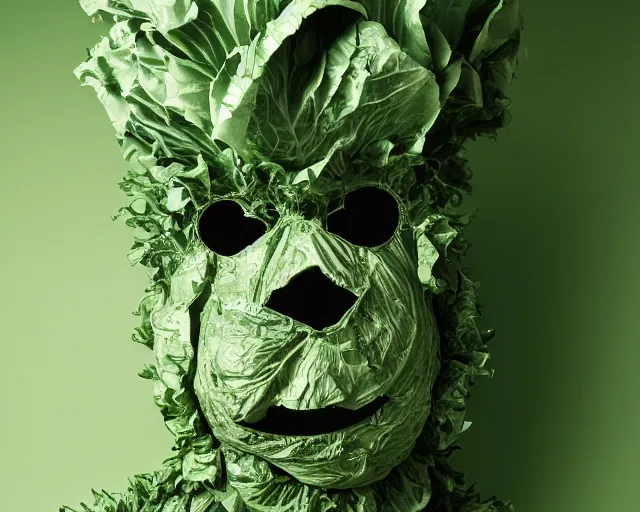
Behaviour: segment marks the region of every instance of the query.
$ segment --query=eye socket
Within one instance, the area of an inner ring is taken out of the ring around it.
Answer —
[[[331,212],[327,218],[327,231],[337,235],[355,245],[370,247],[380,246],[390,240],[398,227],[400,215],[398,205],[395,199],[389,192],[374,186],[365,186],[349,192],[345,197],[344,208]],[[338,206],[334,203],[329,205],[330,212]]]
[[[265,223],[255,218],[247,217],[242,207],[235,200],[219,200],[206,208],[200,215],[198,222],[198,234],[202,242],[215,253],[224,256],[231,256],[236,254],[253,243],[266,233],[267,227]]]

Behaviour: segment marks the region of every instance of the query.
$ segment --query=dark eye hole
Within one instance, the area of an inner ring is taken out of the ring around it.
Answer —
[[[210,205],[201,213],[198,223],[199,236],[203,243],[214,252],[223,256],[231,256],[236,254],[253,243],[266,233],[267,229],[266,224],[257,219],[245,216],[244,209],[234,200],[220,200]]]
[[[351,191],[346,195],[343,209],[332,211],[339,205],[335,203],[329,205],[329,214],[327,218],[327,230],[332,233],[338,235],[353,244],[361,246],[374,247],[384,244],[392,237],[398,227],[399,219],[399,211],[397,202],[391,194],[380,188],[372,186],[367,186]]]

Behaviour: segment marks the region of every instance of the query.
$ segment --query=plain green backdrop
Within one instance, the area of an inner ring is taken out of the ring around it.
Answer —
[[[468,415],[474,426],[460,439],[464,449],[453,459],[486,494],[512,500],[518,512],[622,512],[640,510],[640,437],[638,433],[640,379],[639,290],[640,233],[638,152],[640,135],[639,2],[523,0],[528,58],[523,60],[511,90],[513,122],[496,141],[482,140],[469,147],[475,193],[469,204],[480,208],[468,235],[473,244],[466,261],[482,284],[483,326],[496,328],[490,364],[496,371],[495,379],[479,379],[474,387]],[[107,30],[91,23],[76,1],[5,1],[0,11],[1,72],[0,203],[0,309],[2,333],[0,368],[0,512],[45,512],[91,499],[90,488],[124,491],[127,476],[156,469],[170,454],[171,438],[152,399],[152,385],[136,375],[152,354],[129,339],[140,319],[132,315],[148,281],[143,267],[131,268],[125,258],[134,233],[122,223],[109,220],[127,200],[116,185],[126,170],[109,120],[91,88],[81,88],[71,71]]]

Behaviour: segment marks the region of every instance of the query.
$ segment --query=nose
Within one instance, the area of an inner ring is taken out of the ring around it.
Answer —
[[[357,300],[357,296],[348,290],[336,284],[325,275],[318,266],[313,266],[297,275],[283,287],[273,291],[265,306],[271,309],[309,326],[316,330],[322,330],[337,323]]]

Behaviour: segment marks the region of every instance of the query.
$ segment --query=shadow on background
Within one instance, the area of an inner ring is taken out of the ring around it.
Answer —
[[[484,318],[480,326],[496,328],[489,365],[497,371],[494,380],[480,378],[473,389],[467,418],[475,423],[459,441],[463,448],[452,459],[487,496],[494,494],[513,502],[518,512],[596,512],[636,510],[640,497],[640,488],[634,483],[640,474],[639,445],[636,434],[638,381],[638,257],[639,251],[637,145],[639,130],[636,57],[640,41],[624,36],[634,31],[631,20],[640,14],[638,5],[624,2],[609,10],[576,2],[522,2],[525,10],[525,44],[530,58],[524,60],[512,89],[513,124],[494,141],[482,140],[470,146],[468,154],[474,171],[474,195],[470,204],[479,206],[479,213],[467,234],[473,245],[466,261],[480,281]]]
[[[453,457],[459,467],[469,469],[469,476],[487,496],[495,493],[514,502],[518,511],[551,510],[575,510],[561,507],[552,495],[564,492],[556,487],[571,474],[576,450],[589,450],[577,429],[583,415],[581,398],[591,395],[590,381],[594,376],[593,354],[585,347],[596,333],[586,328],[583,316],[599,299],[588,286],[590,269],[598,264],[590,248],[589,220],[582,217],[581,203],[589,199],[574,186],[573,198],[567,198],[568,177],[556,179],[553,186],[536,171],[540,169],[566,169],[570,160],[562,157],[563,148],[557,147],[554,156],[511,143],[506,151],[499,150],[502,144],[483,141],[469,155],[475,154],[477,176],[485,170],[488,175],[477,178],[476,194],[481,205],[478,217],[467,233],[473,245],[466,261],[481,284],[480,294],[483,316],[481,328],[496,328],[496,337],[489,343],[492,357],[488,365],[497,371],[493,380],[479,378],[472,389],[467,418],[475,423],[461,441],[464,449]],[[535,148],[535,138],[527,138]]]

